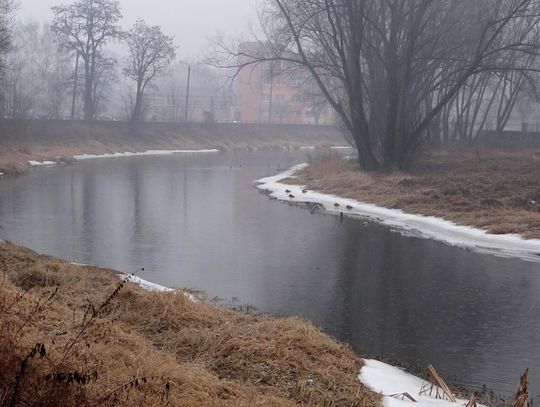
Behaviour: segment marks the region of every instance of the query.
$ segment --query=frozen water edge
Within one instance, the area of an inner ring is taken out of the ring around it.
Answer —
[[[139,277],[134,275],[120,274],[120,278],[128,282],[133,283],[137,285],[143,289],[148,291],[167,292],[172,292],[176,290],[156,284],[143,279]]]
[[[57,164],[56,162],[52,161],[36,161],[30,160],[32,161],[28,161],[29,165],[32,166],[52,166]]]
[[[147,291],[164,292],[179,292],[177,290],[154,283],[150,282],[132,274],[131,275],[125,274],[120,274],[119,278],[129,282],[137,285],[141,288]],[[184,296],[193,302],[198,302],[197,298],[192,294],[186,291],[179,290],[184,294]]]
[[[75,155],[73,159],[79,160],[83,160],[101,158],[116,158],[137,156],[162,155],[180,154],[182,153],[186,154],[205,153],[215,153],[220,151],[216,149],[203,149],[201,150],[148,150],[144,152],[123,152],[100,154],[101,155],[91,154],[87,154]]]
[[[119,279],[133,283],[137,285],[141,288],[148,291],[165,292],[173,292],[177,291],[177,290],[154,283],[150,282],[132,274],[130,275],[123,273],[118,274]],[[197,298],[192,294],[186,291],[182,291],[189,300],[193,302],[198,302]],[[84,267],[92,267],[91,265],[83,263],[71,262],[70,264],[77,266]]]
[[[303,193],[305,186],[284,184],[280,182],[284,179],[293,176],[296,171],[306,167],[306,163],[295,166],[282,173],[255,181],[259,189],[268,191],[274,197],[287,202],[316,203],[322,205],[327,212],[338,215],[342,212],[346,215],[366,218],[388,226],[397,231],[407,236],[436,239],[450,245],[469,249],[479,252],[493,254],[501,257],[516,258],[531,261],[540,262],[540,240],[526,240],[515,234],[498,235],[490,234],[481,229],[465,226],[461,226],[449,221],[437,217],[409,214],[397,209],[390,209],[332,195],[309,191]],[[348,211],[347,206],[353,207]],[[288,195],[294,195],[293,199]]]
[[[144,152],[122,152],[99,154],[82,154],[72,156],[76,160],[85,160],[103,158],[117,158],[139,156],[157,156],[161,155],[184,154],[213,153],[220,152],[216,149],[204,149],[200,150],[148,150]],[[58,164],[56,161],[39,161],[31,160],[27,162],[31,167],[38,166],[54,166]]]
[[[458,400],[456,404],[446,400],[438,399],[425,395],[419,395],[423,380],[417,377],[407,373],[402,369],[374,360],[370,360],[364,359],[364,364],[358,377],[361,383],[376,393],[383,394],[383,407],[397,407],[414,405],[420,407],[435,407],[466,406],[468,400]],[[391,397],[391,395],[406,393],[411,395],[418,403],[413,403],[407,399],[403,400]],[[478,407],[483,407],[479,403]]]

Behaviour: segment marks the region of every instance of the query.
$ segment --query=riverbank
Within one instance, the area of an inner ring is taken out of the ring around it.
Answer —
[[[75,160],[75,156],[102,155],[112,155],[120,153],[142,153],[154,150],[247,150],[339,146],[345,143],[341,134],[336,128],[328,126],[300,125],[276,125],[225,123],[141,123],[136,126],[123,122],[98,122],[46,120],[0,120],[0,173],[10,174],[25,172],[30,166],[29,162],[46,163],[69,163]]]
[[[180,292],[145,291],[135,283],[119,283],[119,275],[109,270],[71,264],[52,257],[40,255],[7,242],[0,242],[0,264],[2,271],[0,290],[0,375],[2,389],[8,389],[8,396],[35,405],[61,406],[80,405],[89,402],[99,405],[113,405],[238,406],[379,406],[380,398],[361,384],[357,377],[363,362],[350,349],[328,337],[310,324],[297,318],[280,318],[248,315],[226,310],[204,302],[195,302]]]
[[[533,151],[509,152],[495,151],[472,153],[460,151],[435,153],[423,159],[412,173],[372,174],[359,171],[355,162],[346,160],[336,155],[330,155],[289,172],[259,181],[259,188],[271,192],[273,196],[286,201],[316,203],[337,214],[341,213],[367,217],[409,234],[432,238],[455,245],[505,256],[515,256],[537,261],[540,249],[540,162],[538,154]]]

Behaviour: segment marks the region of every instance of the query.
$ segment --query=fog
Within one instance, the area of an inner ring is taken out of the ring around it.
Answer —
[[[175,37],[175,42],[179,47],[179,55],[183,58],[195,58],[203,54],[208,42],[208,38],[215,36],[218,32],[234,36],[242,34],[256,16],[255,7],[259,0],[201,0],[197,1],[177,0],[120,0],[124,18],[122,24],[126,28],[134,23],[137,18],[142,18],[149,24],[162,26],[164,32]],[[48,22],[53,18],[51,7],[62,4],[72,3],[66,0],[21,0],[18,15],[21,20],[31,20],[39,22]]]
[[[384,393],[427,406],[481,405],[526,407],[529,396],[540,399],[540,274],[540,0],[0,0],[0,406],[38,405],[63,406],[96,405],[221,405],[225,398],[230,405],[370,405],[395,403]],[[376,356],[426,373],[424,382],[384,364],[380,373],[370,373]],[[454,389],[473,396],[470,403],[430,399],[443,393],[451,400]],[[144,282],[140,288],[179,293],[148,295],[129,284]],[[247,313],[221,312],[220,306]]]

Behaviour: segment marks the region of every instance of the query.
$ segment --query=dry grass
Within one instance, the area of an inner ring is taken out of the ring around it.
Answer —
[[[351,351],[300,319],[244,315],[203,303],[193,303],[180,293],[150,293],[130,284],[120,286],[114,273],[107,270],[74,266],[8,243],[0,243],[0,263],[4,277],[0,284],[0,406],[9,406],[16,388],[17,405],[78,406],[82,405],[163,406],[379,406],[379,398],[361,385],[356,378],[362,362]],[[44,354],[28,355],[37,344],[43,344]],[[24,363],[27,367],[21,380],[17,377]]]
[[[392,208],[402,209],[410,213],[436,216],[464,225],[478,227],[496,234],[517,233],[526,238],[540,238],[540,153],[533,151],[452,151],[434,153],[421,159],[415,169],[409,173],[375,174],[360,172],[354,162],[346,162],[335,154],[313,161],[310,166],[297,174],[299,178],[287,182],[306,184],[308,188]]]

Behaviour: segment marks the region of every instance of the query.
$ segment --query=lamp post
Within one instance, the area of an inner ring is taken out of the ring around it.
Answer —
[[[71,120],[74,120],[75,112],[76,98],[78,83],[78,75],[79,61],[80,55],[78,50],[76,53],[76,61],[74,77],[74,84],[72,97],[71,116]]]
[[[188,63],[183,61],[179,61],[179,63],[187,65],[188,69],[187,74],[186,94],[185,109],[184,116],[184,120],[187,124],[188,118],[189,107],[190,87],[191,67],[192,66]]]

